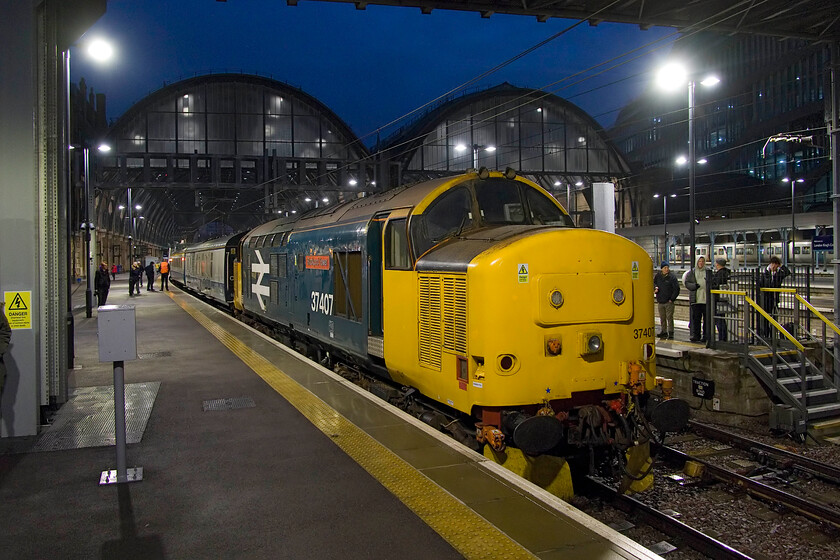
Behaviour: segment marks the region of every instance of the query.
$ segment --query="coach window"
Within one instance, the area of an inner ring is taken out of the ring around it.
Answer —
[[[422,215],[416,217],[412,220],[411,237],[415,252],[418,257],[437,244],[449,237],[459,234],[472,226],[474,219],[472,209],[472,197],[469,190],[463,187],[456,187],[442,195],[432,202]]]
[[[411,264],[408,249],[408,245],[406,229],[406,218],[390,220],[387,224],[384,239],[385,263],[385,269],[410,270]]]

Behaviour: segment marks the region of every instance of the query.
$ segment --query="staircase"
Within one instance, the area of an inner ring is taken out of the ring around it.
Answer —
[[[765,388],[775,403],[770,414],[770,428],[788,431],[800,436],[806,433],[810,425],[820,420],[840,418],[840,395],[831,378],[819,366],[808,360],[803,350],[795,349],[784,350],[778,349],[774,354],[771,348],[752,349],[742,357],[746,365]]]
[[[807,435],[835,435],[840,432],[840,376],[829,335],[840,334],[840,328],[828,320],[793,288],[761,288],[760,292],[775,291],[788,298],[786,308],[779,311],[780,323],[742,290],[712,290],[712,307],[717,297],[729,297],[734,304],[733,310],[714,319],[730,321],[735,328],[730,328],[730,349],[739,352],[742,364],[751,371],[767,392],[774,404],[770,412],[770,428],[787,431],[801,438]],[[806,327],[815,316],[822,328],[822,336],[814,335]],[[769,336],[761,336],[757,330],[769,331]],[[829,368],[835,364],[833,377]]]

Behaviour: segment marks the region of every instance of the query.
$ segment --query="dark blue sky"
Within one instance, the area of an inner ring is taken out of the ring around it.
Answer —
[[[352,4],[303,1],[295,8],[277,0],[143,0],[109,0],[107,12],[78,43],[97,36],[108,39],[117,51],[112,62],[102,65],[91,62],[81,48],[73,48],[71,70],[73,82],[82,77],[98,92],[106,94],[109,119],[118,117],[137,101],[166,84],[198,74],[229,71],[264,74],[302,89],[330,107],[362,137],[513,57],[575,23],[569,20],[554,19],[539,24],[534,17],[495,15],[485,20],[476,13],[438,10],[423,16],[418,9],[372,6],[357,11]],[[642,31],[631,25],[604,24],[594,27],[584,24],[474,84],[470,88],[493,86],[505,81],[524,87],[541,88],[673,33],[672,29],[658,28]],[[574,86],[565,82],[546,89],[579,105],[606,126],[613,124],[617,109],[641,93],[652,79],[651,71],[669,54],[672,37],[644,50],[655,52]]]

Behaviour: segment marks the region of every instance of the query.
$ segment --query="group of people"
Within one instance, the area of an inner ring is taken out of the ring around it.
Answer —
[[[136,260],[131,266],[129,272],[129,296],[140,295],[144,274],[146,275],[146,291],[157,291],[154,287],[155,272],[159,272],[161,280],[161,291],[169,291],[169,263],[166,259],[158,263],[151,261],[144,267]],[[106,305],[112,279],[116,279],[117,266],[113,265],[110,270],[110,276],[107,263],[101,262],[94,276],[94,288],[97,298],[97,306]]]
[[[682,281],[689,294],[690,313],[689,320],[690,342],[710,341],[707,308],[711,305],[710,290],[725,290],[730,279],[731,272],[724,257],[715,259],[714,268],[707,267],[705,257],[699,256],[694,267],[685,272]],[[680,292],[680,286],[676,277],[670,270],[668,262],[662,262],[659,273],[654,277],[654,292],[659,312],[661,329],[658,337],[662,339],[674,339],[674,314],[675,302]],[[792,273],[774,254],[766,268],[762,270],[759,276],[759,288],[780,288],[784,279]],[[723,294],[716,298],[714,313],[714,324],[720,341],[726,341],[728,337],[727,325],[725,314],[732,308],[727,296]],[[760,299],[762,308],[772,317],[776,317],[778,312],[779,292],[762,291]],[[767,337],[770,331],[770,323],[762,317],[760,327],[760,335]]]

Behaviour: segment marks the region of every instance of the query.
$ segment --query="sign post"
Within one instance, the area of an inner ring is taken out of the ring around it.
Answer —
[[[126,461],[125,391],[124,378],[124,361],[137,359],[135,308],[133,305],[107,305],[99,307],[97,315],[100,362],[113,361],[114,386],[116,469],[101,472],[99,485],[142,481],[142,467],[127,468]]]

